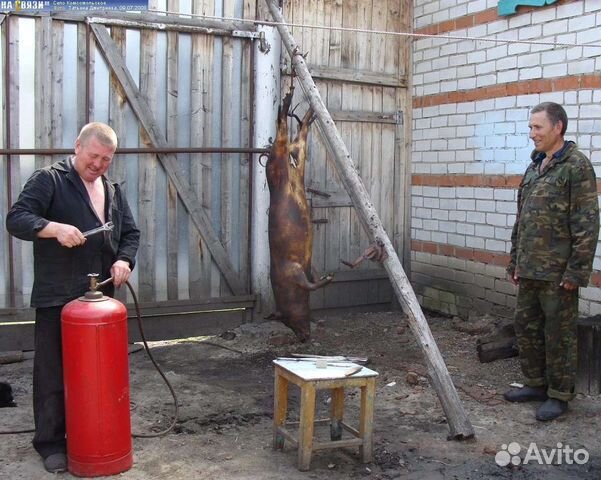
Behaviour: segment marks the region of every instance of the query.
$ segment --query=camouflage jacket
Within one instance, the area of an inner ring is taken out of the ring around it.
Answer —
[[[519,277],[557,282],[565,280],[581,286],[587,286],[591,272],[599,233],[599,212],[595,173],[590,162],[573,142],[566,142],[561,150],[555,154],[545,170],[539,174],[539,166],[546,154],[533,151],[532,162],[526,170],[518,190],[518,211],[511,238],[511,259],[506,271],[513,276],[516,271]]]

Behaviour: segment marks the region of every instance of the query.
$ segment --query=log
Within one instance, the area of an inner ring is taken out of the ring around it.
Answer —
[[[467,416],[414,292],[377,212],[359,175],[348,150],[322,99],[305,62],[302,51],[296,43],[289,30],[275,0],[265,0],[288,52],[302,88],[316,116],[318,126],[331,153],[334,165],[339,176],[352,201],[358,216],[371,241],[380,243],[388,254],[388,258],[383,262],[397,297],[408,318],[408,323],[423,352],[432,384],[437,393],[448,421],[450,432],[449,438],[458,439],[474,437],[474,430]]]
[[[23,361],[24,357],[22,351],[9,351],[5,352],[0,352],[0,364],[4,364],[15,363]]]
[[[486,363],[501,359],[513,357],[519,354],[513,321],[498,326],[495,332],[489,335],[477,339],[476,344],[477,352],[480,362]]]
[[[477,352],[480,363],[488,363],[499,359],[510,358],[518,355],[517,342],[516,337],[492,336],[477,340]]]

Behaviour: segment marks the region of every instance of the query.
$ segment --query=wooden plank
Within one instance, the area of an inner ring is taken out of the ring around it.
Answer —
[[[166,268],[167,278],[167,299],[177,299],[179,295],[178,272],[179,233],[178,222],[178,202],[177,191],[173,183],[167,180],[167,231],[166,246],[167,264]],[[167,36],[167,81],[167,97],[166,140],[168,144],[177,145],[178,115],[178,101],[179,79],[178,61],[179,55],[179,33],[175,31],[168,31]],[[179,0],[168,0],[166,8],[170,11],[179,11]]]
[[[370,158],[369,176],[366,180],[366,186],[376,209],[380,210],[381,203],[391,201],[382,195],[382,183],[387,182],[390,175],[384,174],[388,170],[383,169],[382,162],[382,151],[383,147],[382,130],[387,125],[374,123],[368,127],[364,128],[362,133],[369,139],[369,148],[364,144],[364,155]],[[380,282],[369,282],[365,289],[366,303],[378,303],[380,294]],[[371,107],[374,111],[383,112],[383,107],[381,89],[374,88],[371,97]],[[362,229],[361,238],[362,245],[366,245],[370,242],[366,236],[367,232]],[[368,269],[371,265],[365,265],[364,268]]]
[[[19,128],[21,124],[19,112],[19,60],[20,56],[19,41],[19,19],[11,15],[8,19],[9,34],[7,41],[9,58],[8,71],[8,88],[9,102],[7,106],[10,113],[10,137],[7,148],[19,148],[19,137],[20,133]],[[12,262],[13,282],[9,287],[10,298],[9,302],[11,306],[20,307],[24,305],[23,266],[25,243],[17,240],[10,236],[8,241],[12,243],[12,255],[8,262]],[[24,179],[21,179],[21,161],[23,157],[18,158],[14,156],[6,159],[12,163],[8,180],[11,187],[11,195],[13,204],[18,197]]]
[[[356,33],[354,40],[357,45],[357,68],[362,71],[370,71],[372,52],[372,45],[373,34],[369,33]],[[371,0],[358,0],[357,7],[357,28],[367,30],[372,30],[372,12],[374,8]],[[374,55],[381,53],[374,51]],[[378,0],[378,4],[381,2]]]
[[[256,302],[256,295],[242,295],[238,296],[217,297],[181,300],[169,300],[138,303],[143,316],[169,315],[179,313],[215,312],[221,310],[225,310],[251,308]],[[24,322],[33,322],[35,318],[35,308],[0,308],[0,322],[7,324],[16,324]],[[124,304],[128,311],[128,315],[131,316],[135,313],[135,308],[133,303]]]
[[[410,37],[404,36],[399,38],[399,47],[398,51],[399,59],[399,69],[398,71],[401,76],[407,76],[411,74],[411,70],[413,39]],[[397,2],[397,6],[400,12],[399,17],[399,32],[407,32],[411,31],[413,27],[414,9],[414,3],[396,0]]]
[[[363,441],[360,450],[361,459],[363,463],[368,463],[372,461],[373,453],[373,422],[375,391],[375,378],[368,378],[366,386],[361,388],[361,397],[360,418],[359,435]]]
[[[237,229],[239,233],[238,248],[238,267],[241,278],[250,279],[250,241],[249,236],[251,220],[251,171],[252,154],[242,154],[238,156],[238,187],[239,205],[237,213]],[[250,122],[252,117],[251,74],[252,70],[251,59],[252,44],[239,42],[242,57],[240,73],[241,77],[240,82],[240,130],[239,145],[250,146],[252,141],[251,136],[252,126]]]
[[[360,447],[363,443],[362,439],[357,438],[352,439],[347,439],[335,441],[322,441],[313,443],[312,450],[315,451],[330,449],[339,448],[345,448]]]
[[[376,111],[352,110],[335,111],[331,110],[330,112],[333,120],[337,122],[376,123],[389,124],[396,125],[396,115],[388,113],[383,113]],[[368,98],[365,100],[371,100],[372,87],[369,87],[363,90],[368,94]]]
[[[306,188],[310,188],[316,191],[325,191],[326,187],[326,159],[327,151],[319,134],[316,129],[311,129],[308,138],[308,157],[307,168],[305,174],[305,182]],[[314,223],[313,229],[312,265],[318,275],[327,274],[325,254],[327,233],[330,228],[329,224]],[[327,211],[324,209],[315,209],[314,205],[314,201],[319,196],[306,192],[307,198],[311,211],[312,219],[325,220],[329,221],[327,217]],[[325,289],[319,289],[311,293],[310,298],[311,305],[320,307],[323,305]],[[325,94],[327,97],[327,84],[321,83],[319,87],[326,90]],[[325,197],[319,197],[320,200]]]
[[[237,143],[234,137],[235,131],[239,124],[239,102],[237,85],[239,80],[235,74],[235,41],[231,38],[222,38],[221,81],[222,86],[221,95],[221,145],[225,147],[233,146]],[[237,222],[235,221],[239,207],[236,203],[237,195],[237,184],[236,186],[238,160],[239,156],[226,154],[221,156],[221,179],[220,192],[221,206],[220,213],[221,241],[233,266],[237,270],[235,261],[236,253],[236,248]],[[230,17],[234,15],[234,2],[225,2],[223,8],[223,17]],[[221,294],[225,293],[225,285],[220,285]]]
[[[192,35],[192,56],[191,89],[190,95],[191,107],[190,136],[191,146],[211,145],[212,135],[212,81],[213,73],[214,39],[211,35]],[[192,217],[188,236],[189,252],[189,288],[191,299],[211,295],[211,276],[215,274],[212,260],[203,238],[194,225]],[[213,192],[212,183],[212,164],[210,155],[192,154],[190,158],[190,176],[191,188],[197,192],[203,210],[208,219],[210,211],[211,201]],[[202,2],[196,2],[193,6],[193,13],[213,15],[214,11],[214,4],[212,0],[206,0]]]
[[[77,98],[77,126],[80,128],[87,123],[89,112],[86,112],[86,97],[88,94],[88,88],[86,72],[90,67],[87,62],[86,51],[87,28],[85,24],[78,24],[77,29],[77,69],[76,88],[78,93]],[[89,42],[91,43],[90,47],[92,47],[93,42]]]
[[[212,145],[213,140],[213,127],[216,122],[215,118],[218,113],[213,111],[213,100],[215,87],[213,83],[213,64],[215,52],[216,39],[209,35],[200,35],[193,39],[193,75],[199,75],[194,81],[194,86],[198,85],[197,102],[198,108],[194,107],[192,118],[198,122],[196,129],[196,136],[192,135],[192,141]],[[202,238],[191,233],[190,240],[196,244],[190,243],[190,251],[198,249],[200,254],[200,262],[195,271],[190,270],[190,275],[195,275],[190,284],[190,291],[200,291],[204,295],[211,296],[212,292],[217,290],[221,279],[219,271],[214,264]],[[194,179],[198,181],[196,187],[200,192],[200,198],[203,208],[207,215],[211,214],[211,200],[219,189],[213,189],[213,155],[202,155],[197,167],[193,163],[192,167],[195,172]],[[208,15],[215,15],[215,6],[213,0],[205,0],[193,6]],[[196,234],[196,228],[190,230]]]
[[[53,58],[52,19],[48,17],[35,18],[35,50],[35,91],[33,95],[37,99],[34,119],[35,143],[35,148],[51,148],[53,135],[53,97],[55,92],[53,86],[53,69],[58,67],[62,72],[62,65],[56,65]],[[52,156],[35,155],[35,168],[38,169],[50,165],[52,161]]]
[[[340,268],[340,254],[334,250],[339,243],[340,229],[340,217],[338,208],[329,208],[320,210],[320,217],[325,215],[329,222],[325,227],[323,248],[324,266],[326,272],[337,272]],[[329,30],[328,47],[329,52],[327,64],[329,69],[339,69],[342,64],[342,32],[338,30]],[[324,191],[331,193],[335,197],[342,190],[330,157],[331,153],[326,150],[324,157],[326,161],[321,174],[325,180]],[[326,99],[328,108],[338,112],[343,110],[342,83],[326,81],[327,87],[327,95]],[[343,2],[335,1],[331,6],[330,26],[339,27],[343,25],[343,17],[344,11]],[[339,290],[326,287],[323,291],[323,301],[320,308],[326,308],[337,305],[340,294]],[[314,135],[319,135],[323,151],[326,145],[321,133],[316,131]]]
[[[168,300],[149,302],[145,302],[139,303],[140,307],[143,311],[148,311],[152,309],[159,310],[163,309],[170,312],[202,310],[204,311],[233,308],[241,308],[250,306],[254,303],[256,299],[255,295],[241,295],[237,296],[228,296],[205,298],[201,298],[181,300]],[[131,304],[127,307],[131,309]]]
[[[238,294],[244,293],[246,288],[239,279],[206,214],[202,209],[195,193],[181,176],[177,168],[173,155],[159,154],[158,157],[167,174],[176,187],[179,195],[198,229],[205,240],[207,246],[233,293]],[[116,50],[114,44],[108,35],[105,27],[93,25],[91,27],[98,41],[99,45],[109,64],[116,73],[131,105],[133,110],[155,146],[166,147],[167,143],[163,134],[160,130],[148,105],[141,97],[140,93],[129,73],[123,59]]]
[[[256,298],[252,295],[216,298],[188,301],[174,301],[168,302],[141,304],[140,310],[146,335],[149,340],[162,340],[195,336],[218,334],[228,329],[234,328],[244,323],[247,309],[253,308]],[[0,326],[0,351],[11,350],[29,350],[33,349],[35,309],[29,308],[19,309],[0,309],[0,319],[8,324]],[[140,340],[133,304],[127,304],[129,337],[131,342]]]
[[[322,188],[325,175],[325,148],[315,129],[311,128],[307,144],[307,167],[305,171],[305,187],[310,185],[318,190]],[[315,275],[324,275],[328,270],[328,248],[324,249],[328,245],[327,236],[331,229],[330,224],[312,224],[313,236],[311,265]],[[302,36],[301,48],[313,62],[319,62],[321,58],[323,33],[319,30],[308,28],[301,28],[299,32]],[[303,1],[300,11],[303,15],[298,18],[299,23],[313,25],[320,23],[319,0]],[[310,304],[319,306],[323,305],[325,292],[323,288],[310,293]],[[307,110],[308,104],[298,88],[295,92],[295,102],[302,104],[302,109],[297,110],[300,116]],[[296,135],[297,122],[293,122],[294,132],[290,135]],[[282,83],[287,85],[289,79],[283,78]],[[325,218],[323,209],[319,216]],[[323,83],[318,86],[322,88],[327,88]]]
[[[394,191],[393,189],[394,185],[396,138],[396,126],[392,125],[382,125],[382,145],[381,156],[378,160],[380,165],[380,174],[381,178],[379,203],[380,207],[380,212],[384,227],[389,232],[394,233],[394,223],[393,221],[395,204],[400,204],[401,208],[404,204],[404,197],[399,197],[399,201],[395,202],[386,201],[393,198]],[[385,87],[383,97],[383,105],[396,105],[396,91]]]
[[[63,103],[64,61],[63,63],[64,53],[64,23],[59,21],[54,21],[51,25],[51,38],[52,42],[51,59],[52,64],[51,68],[52,90],[52,102],[51,137],[51,147],[59,147],[63,145]],[[54,162],[51,156],[50,163]]]
[[[340,69],[342,64],[341,58],[342,54],[342,31],[333,29],[329,33],[329,53],[328,66],[330,70],[336,69]],[[331,6],[330,27],[341,27],[343,23],[343,1],[334,1]]]
[[[380,159],[372,154],[372,148],[375,124],[356,124],[358,138],[360,139],[360,145],[355,154],[356,158],[360,158],[360,173],[364,181],[368,183],[371,197],[377,209],[380,199],[374,194],[380,187],[381,183],[386,182],[386,178],[383,178],[383,172],[378,170]],[[355,101],[354,108],[369,112],[381,112],[380,105],[374,104],[374,97],[373,90],[377,90],[377,87],[369,86],[364,86],[354,88],[359,96]],[[352,245],[356,248],[350,250],[355,259],[369,246],[369,239],[367,234],[361,226],[359,218],[355,216],[352,228],[353,230],[352,234],[357,241]],[[360,267],[367,269],[372,268],[371,262],[366,262]],[[370,60],[364,57],[363,61],[367,62]],[[363,292],[367,296],[368,291]]]
[[[313,438],[314,426],[313,422],[315,415],[316,391],[314,382],[307,382],[302,385],[301,390],[300,422],[298,440],[298,469],[301,471],[307,471],[310,467],[311,455],[313,443]]]
[[[354,122],[345,124],[345,128],[341,130],[341,134],[345,140],[358,172],[364,180],[369,172],[370,163],[364,161],[362,153],[364,146],[363,139],[361,135],[361,125]],[[345,254],[340,257],[348,261],[352,261],[360,255],[362,248],[366,248],[367,242],[362,242],[362,237],[366,237],[361,231],[361,225],[357,223],[358,219],[354,211],[345,224],[341,224],[340,228],[344,229],[341,233],[348,243]],[[353,110],[361,110],[361,89],[359,85],[347,83],[342,84],[342,100],[343,108]],[[351,292],[347,291],[346,295],[347,299],[341,301],[341,305],[347,305],[351,298]],[[356,268],[362,269],[366,267],[363,264]],[[339,186],[340,191],[344,191],[343,187]]]
[[[311,57],[315,64],[324,66],[328,65],[328,53],[329,34],[327,30],[321,29],[313,29],[312,33],[313,53]],[[315,25],[326,25],[330,18],[326,16],[326,4],[330,3],[325,0],[316,0],[315,9]]]
[[[302,42],[299,46],[305,54],[307,58],[313,58],[316,54],[313,46],[314,30],[310,28],[301,28],[302,38]],[[305,0],[303,3],[303,17],[302,24],[309,25],[314,25],[316,22],[315,18],[316,10],[316,0]]]
[[[109,123],[116,133],[121,147],[125,137],[125,98],[120,83],[112,71],[110,75],[109,104]],[[126,181],[126,158],[121,158],[111,163],[108,174],[110,179],[117,182],[124,186]],[[126,30],[118,27],[111,28],[111,36],[117,49],[121,55],[125,57],[126,45]],[[126,303],[128,296],[128,292],[126,288],[116,289],[115,298]]]
[[[246,310],[203,313],[185,315],[179,314],[165,314],[158,317],[147,317],[142,321],[146,339],[150,341],[155,341],[198,336],[216,335],[224,331],[238,327],[245,322]],[[0,350],[32,350],[34,346],[33,340],[34,336],[33,322],[25,325],[4,326],[0,327]],[[136,318],[129,318],[128,323],[129,342],[141,341]]]
[[[275,367],[274,388],[274,393],[273,397],[274,401],[273,414],[273,449],[283,449],[284,445],[284,441],[281,437],[279,430],[279,428],[284,426],[286,422],[288,399],[288,380],[279,374],[281,367],[277,366]]]
[[[399,58],[401,36],[386,35],[384,52],[385,62],[385,72],[390,73],[397,74],[401,71],[399,63],[400,57]],[[401,32],[401,17],[400,12],[401,6],[399,0],[387,0],[387,4],[388,8],[387,13],[387,18],[386,31]]]
[[[9,263],[11,263],[9,246],[12,240],[5,228],[0,229],[0,307],[8,306],[10,302],[11,292],[11,276],[9,270]],[[0,158],[0,184],[7,187],[0,189],[0,214],[1,218],[5,218],[7,210],[11,207],[8,204],[9,193],[8,182],[9,180],[8,175],[9,171],[7,162],[11,161],[9,156],[3,155]],[[2,46],[5,62],[6,60],[6,49],[8,45],[7,38],[7,29],[8,21],[0,30],[0,41]],[[0,119],[0,128],[3,133],[0,137],[0,144],[4,149],[6,146],[6,113]],[[6,85],[2,84],[0,88],[3,100],[2,103],[4,109],[7,109],[6,98]],[[2,21],[7,17],[3,15]]]
[[[386,47],[385,42],[387,35],[381,34],[372,34],[372,52],[378,52],[378,54],[371,55],[371,64],[370,71],[378,76],[389,77],[390,80],[397,79],[398,81],[397,85],[386,85],[389,86],[398,86],[407,87],[407,78],[399,76],[397,71],[390,74],[385,74],[385,57],[382,53]],[[377,7],[372,8],[371,15],[371,22],[373,30],[386,31],[386,22],[388,10],[384,4],[387,0],[379,0]],[[398,2],[400,0],[393,0]]]
[[[344,30],[346,31],[342,31],[341,56],[341,66],[349,70],[358,69],[357,58],[357,36],[355,32]],[[357,10],[358,0],[346,0],[343,7],[342,26],[349,29],[356,28],[358,20],[357,17],[358,13]]]
[[[138,295],[141,302],[153,300],[156,294],[155,288],[156,262],[156,244],[157,238],[156,219],[157,199],[156,195],[157,181],[157,163],[153,154],[140,154],[138,158],[138,218],[137,223],[141,233],[139,249],[137,255],[139,264],[144,266],[138,273]],[[157,92],[156,63],[157,35],[155,31],[143,30],[140,36],[140,90],[141,99],[149,106],[150,114],[156,119],[156,113],[152,111],[152,106],[156,104]],[[147,134],[144,125],[140,125],[140,136],[142,144],[147,147],[152,146],[154,142]],[[114,47],[114,42],[110,41]]]
[[[249,19],[254,20],[258,18],[257,13],[257,1],[255,0],[244,0],[243,9],[243,18],[245,19]]]
[[[400,116],[397,126],[396,141],[397,146],[395,154],[396,158],[395,167],[398,166],[400,178],[398,193],[398,198],[404,198],[403,208],[398,208],[396,216],[396,223],[395,228],[398,235],[396,242],[397,251],[402,252],[402,261],[408,275],[411,276],[411,172],[412,134],[413,123],[412,118],[412,95],[409,89],[397,90],[397,109]],[[409,75],[411,70],[412,48],[412,40],[408,38],[401,38],[399,52],[399,71],[401,75]],[[401,22],[400,31],[410,31],[412,27],[414,2],[399,2],[401,11]]]

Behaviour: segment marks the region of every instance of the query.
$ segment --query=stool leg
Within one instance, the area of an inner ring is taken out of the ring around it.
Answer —
[[[361,387],[361,399],[360,422],[359,432],[362,439],[362,445],[360,449],[361,458],[363,463],[368,463],[372,461],[373,437],[373,418],[375,391],[375,378],[367,378],[365,387]]]
[[[342,427],[341,423],[343,419],[344,407],[344,388],[341,387],[331,389],[331,412],[330,435],[331,440],[335,441],[337,440],[341,440],[342,436]]]
[[[288,380],[279,374],[277,367],[276,369],[274,383],[274,406],[273,429],[273,449],[283,449],[284,445],[284,437],[279,433],[278,429],[285,424],[287,414],[288,392]]]
[[[311,383],[306,383],[301,386],[301,396],[300,419],[298,443],[298,469],[301,471],[307,471],[310,467],[313,439],[316,392],[315,385]]]

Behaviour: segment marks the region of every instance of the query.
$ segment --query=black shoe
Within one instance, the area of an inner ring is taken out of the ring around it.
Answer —
[[[546,388],[542,387],[533,387],[526,386],[519,388],[513,388],[504,393],[504,397],[506,401],[513,402],[545,401],[548,397],[546,392]]]
[[[549,421],[554,419],[560,416],[566,412],[568,408],[568,402],[552,398],[549,398],[539,407],[536,413],[536,419],[540,421]]]
[[[44,459],[44,466],[46,470],[51,473],[61,473],[66,472],[67,468],[67,456],[63,453],[56,453],[49,456]]]

